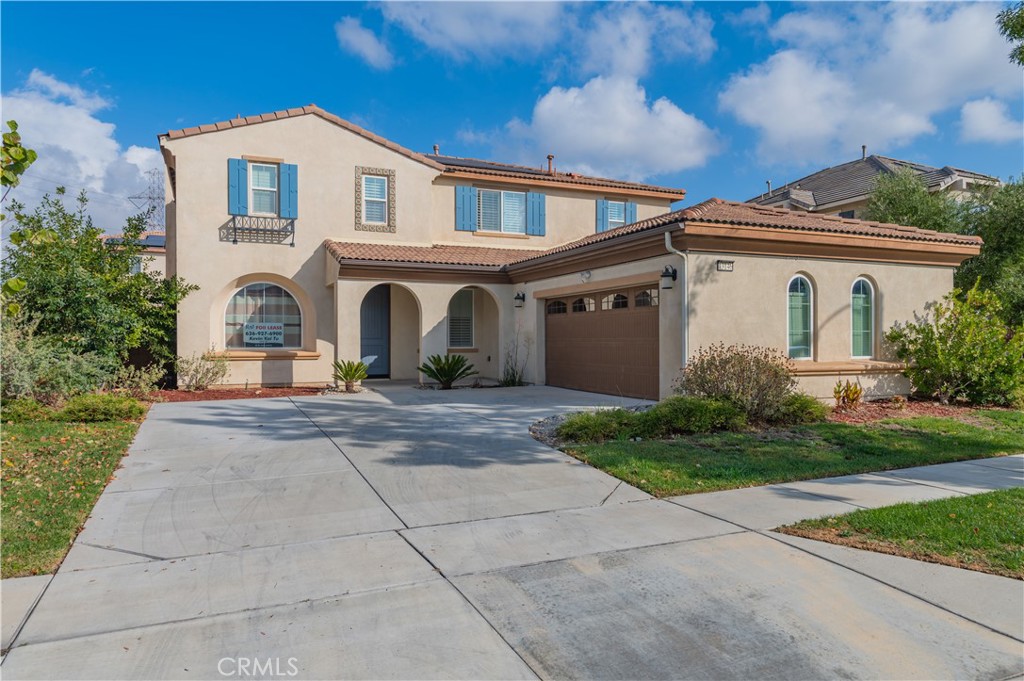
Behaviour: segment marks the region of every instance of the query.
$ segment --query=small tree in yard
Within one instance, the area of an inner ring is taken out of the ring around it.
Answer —
[[[739,345],[727,347],[720,343],[699,350],[682,371],[674,389],[680,394],[728,401],[740,408],[752,422],[768,423],[781,419],[786,411],[787,401],[794,392],[796,382],[792,374],[789,360],[781,352],[768,348]]]
[[[1024,326],[1010,327],[1003,321],[999,299],[993,292],[981,290],[976,285],[962,297],[960,290],[955,290],[934,306],[930,314],[911,323],[895,325],[885,336],[892,343],[899,358],[910,363],[906,373],[918,393],[940,399],[944,404],[959,398],[977,404],[991,403],[1024,407]]]
[[[136,260],[142,256],[142,246],[137,242],[146,223],[145,214],[129,218],[123,231],[125,239],[119,244],[108,244],[86,214],[87,199],[84,192],[79,195],[73,209],[67,209],[61,200],[65,190],[58,188],[55,196],[46,195],[32,214],[22,212],[23,205],[12,203],[19,231],[33,233],[51,231],[54,238],[46,240],[25,239],[12,244],[2,266],[3,280],[22,279],[32,284],[12,293],[12,298],[36,325],[36,334],[58,338],[70,350],[124,360],[131,349],[141,348],[150,351],[158,361],[167,362],[175,359],[172,347],[177,305],[195,287],[187,285],[179,278],[165,279],[154,273],[132,271]]]

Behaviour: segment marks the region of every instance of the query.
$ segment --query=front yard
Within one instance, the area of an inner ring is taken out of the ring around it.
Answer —
[[[53,572],[59,565],[130,444],[139,426],[139,422],[123,421],[92,423],[35,422],[3,423],[2,441],[3,455],[0,476],[2,519],[2,542],[0,546],[0,574],[4,578]]]
[[[781,429],[739,432],[722,432],[700,435],[682,435],[670,440],[615,440],[597,444],[562,444],[565,452],[655,496],[663,497],[949,462],[1024,452],[1024,412],[1003,410],[978,410],[957,418],[922,417],[889,419],[869,424],[822,423]]]

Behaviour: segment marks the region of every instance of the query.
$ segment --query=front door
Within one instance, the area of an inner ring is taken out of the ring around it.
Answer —
[[[361,326],[361,358],[376,356],[375,360],[369,364],[368,377],[388,377],[390,372],[390,285],[383,284],[375,287],[366,294],[361,306],[360,322]]]

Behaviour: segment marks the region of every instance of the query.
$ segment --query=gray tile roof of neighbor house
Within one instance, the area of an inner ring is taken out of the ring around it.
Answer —
[[[906,169],[918,175],[929,189],[935,190],[947,185],[958,179],[985,184],[999,184],[999,178],[948,166],[937,168],[922,164],[875,155],[864,158],[822,170],[779,187],[770,192],[749,199],[748,203],[767,205],[778,203],[788,199],[796,206],[809,210],[865,196],[872,191],[876,178],[880,175]]]

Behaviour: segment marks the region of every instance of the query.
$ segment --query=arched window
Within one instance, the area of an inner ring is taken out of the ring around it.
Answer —
[[[576,313],[579,312],[591,312],[595,310],[595,300],[591,297],[581,297],[573,301],[572,306],[572,312]]]
[[[805,277],[797,275],[791,279],[788,286],[788,357],[795,359],[806,359],[812,357],[812,291],[810,283]]]
[[[873,356],[874,342],[874,291],[870,282],[862,277],[854,281],[851,292],[852,341],[851,350],[852,357],[861,358],[869,358]]]
[[[566,314],[568,309],[566,303],[560,300],[557,300],[548,302],[547,307],[547,314]]]
[[[230,349],[263,348],[300,348],[302,341],[302,328],[301,310],[295,298],[281,286],[268,283],[252,283],[237,291],[229,300],[225,314],[225,346]]]
[[[617,294],[610,294],[602,298],[602,310],[619,309],[623,309],[628,308],[628,304],[629,300],[627,296],[618,292]]]
[[[658,304],[658,289],[655,288],[641,290],[635,294],[634,303],[634,307],[656,307]]]

